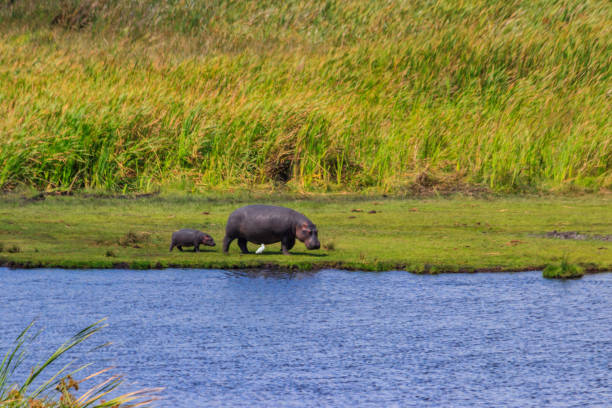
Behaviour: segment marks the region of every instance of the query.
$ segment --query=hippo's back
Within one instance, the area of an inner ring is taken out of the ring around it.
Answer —
[[[250,240],[256,238],[265,242],[277,240],[289,231],[295,224],[296,220],[303,216],[299,213],[291,209],[285,207],[266,205],[249,205],[237,209],[230,214],[226,227],[226,233],[233,236],[242,237]]]
[[[182,229],[178,231],[177,231],[172,234],[172,240],[175,242],[192,242],[196,240],[197,235],[201,234],[201,232],[197,230],[191,229]]]
[[[274,216],[290,216],[298,213],[290,208],[280,206],[264,205],[255,205],[248,205],[237,209],[229,216],[238,215],[243,215],[249,217]]]

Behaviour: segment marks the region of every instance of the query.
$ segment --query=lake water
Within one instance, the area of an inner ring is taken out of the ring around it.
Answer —
[[[360,273],[329,270],[316,273],[277,274],[198,270],[128,271],[88,270],[0,270],[1,353],[5,353],[12,340],[34,317],[45,331],[31,347],[28,368],[76,332],[100,318],[108,317],[109,327],[91,339],[89,347],[109,341],[114,344],[85,356],[98,369],[113,366],[126,377],[125,392],[140,387],[165,387],[164,400],[156,406],[183,407],[225,406],[248,407],[354,406],[555,407],[610,406],[612,399],[612,274],[591,275],[575,281],[544,280],[539,272],[419,276],[403,272]]]

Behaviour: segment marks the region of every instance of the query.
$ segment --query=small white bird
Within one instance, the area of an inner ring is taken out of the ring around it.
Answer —
[[[265,245],[262,243],[260,247],[257,249],[255,253],[258,254],[264,253],[263,252],[265,248]]]

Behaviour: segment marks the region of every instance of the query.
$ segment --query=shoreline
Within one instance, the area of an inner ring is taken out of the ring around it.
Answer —
[[[313,264],[306,266],[295,265],[291,267],[284,266],[276,263],[266,263],[255,265],[240,265],[229,263],[225,265],[213,264],[190,265],[172,264],[163,265],[159,264],[143,265],[132,265],[126,262],[116,263],[105,265],[93,265],[79,264],[71,265],[47,263],[42,262],[38,263],[4,261],[0,261],[0,268],[17,269],[54,269],[77,270],[140,270],[190,269],[256,271],[293,272],[304,271],[314,272],[329,269],[353,272],[378,272],[401,271],[419,275],[430,275],[460,273],[503,273],[541,271],[545,266],[539,266],[507,269],[503,268],[473,268],[469,267],[447,268],[433,266],[424,270],[406,269],[404,265],[391,265],[386,269],[377,269],[365,264],[361,265],[336,263],[327,264],[325,263]],[[612,271],[604,268],[585,269],[586,273],[604,273]]]
[[[45,269],[80,270],[121,270],[144,271],[157,271],[169,269],[187,269],[220,270],[255,272],[264,272],[268,271],[282,273],[305,272],[319,272],[323,270],[338,270],[354,272],[383,273],[387,272],[398,271],[419,275],[460,274],[491,273],[510,273],[541,272],[546,266],[538,266],[515,268],[476,268],[466,267],[450,268],[436,267],[422,271],[405,269],[402,265],[392,266],[388,269],[373,269],[367,265],[359,266],[340,264],[313,264],[308,268],[296,266],[288,267],[273,263],[269,263],[253,266],[248,266],[229,264],[225,266],[204,264],[187,266],[179,264],[157,265],[149,265],[149,267],[140,267],[143,265],[131,265],[125,262],[100,266],[75,265],[69,266],[60,264],[28,263],[17,263],[10,261],[0,262],[0,268],[6,268],[11,270],[24,269],[22,270]],[[593,274],[612,273],[612,269],[604,267],[585,267],[584,275]]]

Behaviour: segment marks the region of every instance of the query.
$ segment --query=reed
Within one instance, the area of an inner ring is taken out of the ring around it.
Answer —
[[[70,362],[43,380],[43,376],[49,371],[49,367],[67,352],[86,340],[106,326],[101,320],[81,330],[56,350],[41,364],[33,368],[22,384],[15,383],[13,377],[25,359],[29,342],[33,341],[41,332],[32,334],[33,322],[29,325],[17,337],[12,347],[0,363],[0,406],[10,408],[90,408],[120,407],[124,408],[149,406],[151,402],[157,399],[154,395],[161,389],[144,389],[116,396],[111,395],[122,382],[121,378],[115,375],[105,378],[111,368],[104,369],[90,375],[79,381],[72,378],[90,365],[88,364],[73,368]],[[85,389],[80,385],[91,380],[98,382]],[[51,395],[54,390],[59,394],[59,398],[55,398]],[[38,379],[41,384],[35,387],[33,385]],[[79,392],[79,396],[74,395]]]
[[[18,0],[0,4],[0,188],[8,190],[25,185],[43,189],[150,191],[163,188],[191,191],[217,189],[225,192],[237,187],[287,189],[291,191],[370,191],[406,194],[422,188],[425,179],[431,188],[485,188],[497,191],[599,190],[612,188],[612,127],[611,123],[612,5],[604,0],[578,2],[550,0],[528,1],[297,1],[122,1]]]

